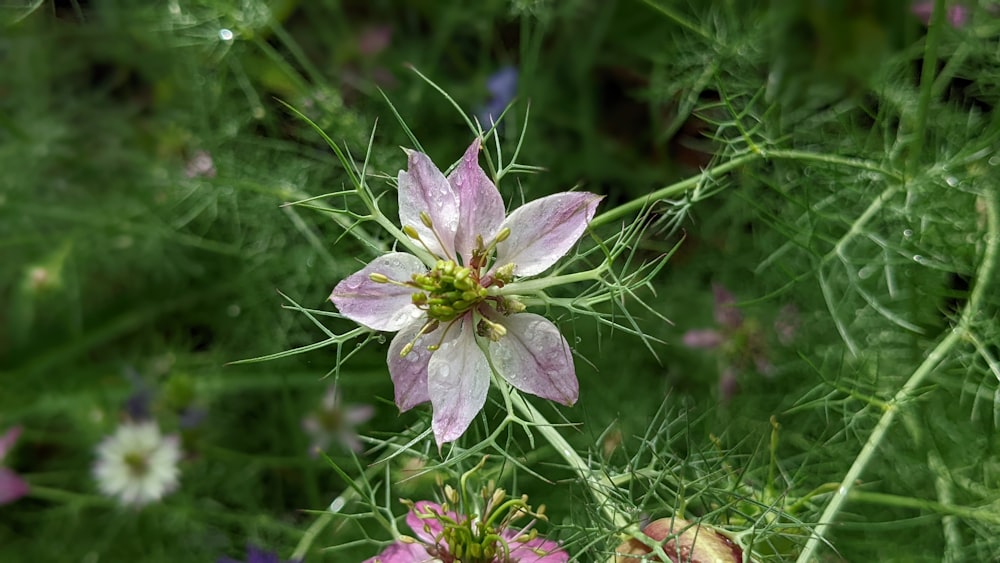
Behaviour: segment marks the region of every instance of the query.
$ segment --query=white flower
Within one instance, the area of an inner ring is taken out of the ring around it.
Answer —
[[[179,481],[178,463],[181,456],[178,436],[162,436],[155,422],[123,423],[112,436],[105,438],[97,448],[97,461],[94,467],[94,475],[103,494],[116,498],[123,504],[138,507],[160,499],[177,488]]]

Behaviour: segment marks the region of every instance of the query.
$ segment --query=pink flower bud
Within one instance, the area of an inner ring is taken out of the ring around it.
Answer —
[[[662,543],[663,551],[668,557],[671,563],[738,563],[743,561],[743,550],[727,537],[707,525],[699,524],[677,517],[669,517],[655,520],[643,528],[643,533],[650,539]],[[631,538],[616,548],[615,563],[630,563],[642,561],[661,561],[656,557],[642,557],[654,553],[651,548],[638,539]]]

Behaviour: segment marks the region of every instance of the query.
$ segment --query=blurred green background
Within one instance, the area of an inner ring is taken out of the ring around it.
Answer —
[[[521,161],[547,169],[500,185],[506,200],[530,199],[576,186],[606,195],[605,211],[760,145],[867,159],[891,170],[911,170],[907,199],[891,202],[840,261],[824,259],[884,186],[878,174],[813,162],[762,161],[705,186],[702,198],[679,199],[652,218],[681,228],[650,229],[637,256],[649,260],[684,241],[643,300],[674,324],[641,314],[659,360],[634,336],[603,331],[588,319],[558,318],[580,358],[581,401],[564,415],[582,425],[566,435],[613,467],[628,465],[630,452],[669,451],[659,462],[689,476],[699,493],[629,494],[636,513],[662,515],[682,503],[722,525],[745,525],[767,511],[722,515],[741,496],[783,512],[787,499],[840,479],[880,414],[874,397],[889,399],[965,303],[982,251],[983,218],[974,209],[994,189],[997,91],[996,24],[984,1],[969,27],[943,26],[931,111],[918,112],[926,28],[903,1],[714,2],[549,0],[425,1],[7,1],[0,5],[0,380],[0,428],[24,426],[19,446],[3,461],[32,484],[30,496],[0,508],[0,561],[205,561],[242,554],[248,541],[288,556],[312,520],[346,485],[323,459],[310,456],[300,420],[319,404],[338,356],[334,347],[260,364],[226,364],[314,343],[324,335],[277,292],[308,308],[323,308],[332,287],[373,255],[328,213],[281,204],[346,188],[347,176],[318,134],[281,104],[294,106],[360,159],[374,134],[368,167],[394,177],[411,142],[393,115],[393,106],[440,167],[454,161],[472,138],[460,114],[409,68],[419,69],[473,116],[489,104],[488,79],[506,67],[517,69],[517,97],[499,132],[509,152],[526,126]],[[884,493],[941,501],[940,481],[984,483],[954,490],[947,502],[987,507],[998,495],[993,393],[997,386],[980,354],[968,350],[949,358],[918,407],[869,470],[868,479]],[[126,400],[142,388],[151,393],[154,416],[164,430],[183,434],[182,486],[162,502],[134,512],[99,496],[90,474],[95,444],[124,418]],[[972,518],[952,532],[939,509],[876,502],[853,505],[834,541],[844,560],[941,560],[946,553],[983,561],[999,556],[995,524]],[[583,561],[600,560],[614,543],[613,530],[598,530],[586,491],[574,486],[552,452],[542,448],[530,459],[557,489],[526,476],[517,485],[548,506],[555,534]],[[377,415],[361,432],[384,439],[426,419],[426,412],[398,414],[384,363],[385,346],[375,342],[343,364],[338,384],[346,403],[376,405]],[[713,326],[713,282],[730,288],[748,322],[727,352],[692,350],[681,345],[685,331]],[[377,552],[374,542],[327,553],[322,547],[388,535],[367,522],[324,529],[307,560],[359,561]],[[802,522],[776,515],[763,553],[789,558],[804,539]],[[773,414],[781,421],[779,484],[768,485]],[[864,264],[897,274],[898,287],[863,282]],[[330,458],[355,476],[360,471],[348,452],[333,445]],[[739,392],[720,390],[720,372],[739,366]],[[782,311],[794,316],[793,338],[779,338]],[[818,518],[819,500],[796,514],[807,523]],[[415,499],[434,490],[426,482],[405,493]],[[204,414],[197,426],[183,424],[190,408]],[[982,318],[996,320],[993,297]],[[916,253],[935,267],[901,258]],[[523,439],[511,455],[531,453]],[[664,432],[653,448],[648,429]]]

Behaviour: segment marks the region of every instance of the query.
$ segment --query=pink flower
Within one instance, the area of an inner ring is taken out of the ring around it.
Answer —
[[[337,285],[330,298],[344,316],[376,331],[399,331],[390,344],[387,360],[398,407],[404,411],[429,400],[433,408],[432,426],[438,445],[460,438],[486,401],[492,368],[514,388],[571,406],[578,398],[578,386],[570,347],[555,325],[540,315],[523,312],[525,305],[503,293],[503,287],[517,277],[541,274],[568,252],[585,231],[602,196],[584,192],[564,192],[533,201],[505,216],[504,203],[497,189],[478,164],[479,139],[475,140],[447,179],[423,152],[408,151],[408,169],[398,174],[399,214],[403,232],[426,250],[426,258],[394,251],[379,257]]]
[[[314,454],[327,448],[334,439],[352,451],[359,452],[363,449],[354,427],[368,421],[374,416],[374,408],[370,405],[341,405],[339,394],[335,386],[331,385],[327,389],[322,401],[320,409],[303,419],[302,424],[305,431],[313,440],[309,451]]]
[[[0,505],[11,503],[24,496],[28,493],[29,487],[25,481],[11,470],[0,465],[0,501]],[[20,435],[22,430],[20,426],[16,426],[9,429],[0,439],[0,463],[1,465],[8,453],[13,447]]]
[[[739,392],[739,375],[752,368],[761,374],[768,375],[774,370],[768,355],[767,336],[755,319],[745,319],[741,311],[736,307],[733,295],[723,285],[713,284],[715,328],[695,329],[686,332],[682,338],[684,345],[690,348],[719,349],[722,363],[719,384],[720,397],[726,402]],[[784,345],[791,344],[798,330],[797,311],[793,305],[783,307],[773,325],[780,342]]]
[[[484,517],[462,516],[444,506],[428,501],[419,501],[411,509],[406,518],[407,523],[417,537],[397,541],[390,545],[379,555],[369,559],[363,563],[451,563],[455,562],[498,563],[566,563],[570,555],[556,542],[539,537],[532,528],[534,521],[519,530],[509,527],[512,520],[523,513],[514,509],[503,519],[493,526],[488,507]]]
[[[954,4],[946,9],[947,18],[950,25],[954,28],[962,28],[968,21],[970,13],[969,8],[961,4]],[[920,19],[924,25],[929,25],[933,13],[934,5],[934,0],[923,0],[915,2],[911,5],[911,12]]]

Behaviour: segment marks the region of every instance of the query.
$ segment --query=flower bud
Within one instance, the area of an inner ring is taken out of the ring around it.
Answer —
[[[672,563],[739,563],[743,561],[743,550],[728,538],[709,526],[691,522],[675,516],[656,520],[647,525],[642,531],[648,538],[661,543],[664,552]],[[657,556],[648,557],[654,550],[634,537],[617,546],[612,562],[617,563],[638,563],[642,561],[661,561]]]

